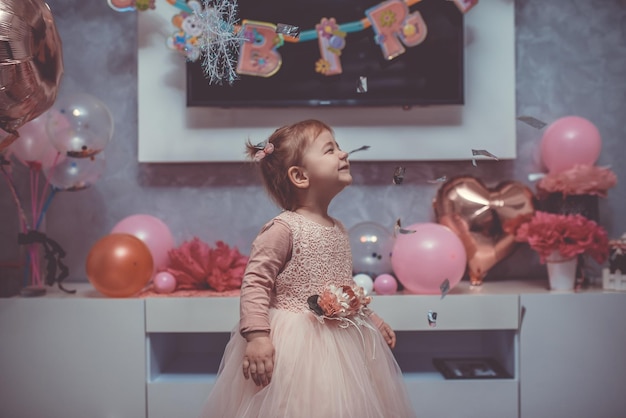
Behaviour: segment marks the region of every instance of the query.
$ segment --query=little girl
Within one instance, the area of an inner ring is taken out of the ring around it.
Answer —
[[[341,150],[335,141],[332,129],[320,121],[308,120],[277,129],[262,145],[247,144],[248,155],[259,164],[267,192],[285,210],[265,225],[253,243],[241,290],[239,328],[233,333],[224,353],[216,381],[203,410],[201,417],[240,418],[250,417],[269,418],[408,418],[414,416],[400,370],[389,347],[393,348],[396,340],[395,331],[367,307],[369,300],[352,281],[352,262],[348,235],[344,226],[326,212],[331,200],[352,181],[347,153]],[[342,305],[337,301],[343,297],[347,303]]]

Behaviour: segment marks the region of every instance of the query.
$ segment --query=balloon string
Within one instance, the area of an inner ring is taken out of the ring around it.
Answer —
[[[49,178],[51,177],[60,157],[60,152],[57,152],[51,167],[49,175],[45,176],[46,182],[42,192],[42,195],[40,200],[41,204],[38,210],[38,214],[37,222],[35,228],[38,230],[48,206],[52,198],[50,195],[46,200],[46,193],[50,185],[50,181]],[[53,196],[56,188],[50,187],[50,191]]]
[[[30,167],[29,174],[30,182],[31,204],[31,224],[34,229],[36,218],[37,196],[35,185],[36,180],[34,170]],[[36,285],[38,284],[37,272],[39,270],[36,265],[36,258],[35,245],[31,244],[28,248],[30,255],[31,277],[31,284]]]
[[[55,187],[51,186],[49,192],[50,190],[50,192],[45,200],[45,201],[40,210],[39,215],[37,220],[36,229],[38,230],[49,207],[55,194],[56,194],[57,190]]]
[[[29,226],[25,212],[18,195],[17,190],[14,183],[11,175],[6,170],[3,163],[0,160],[0,169],[6,181],[18,211],[18,218],[20,218],[20,222],[22,231],[26,233],[29,228]]]

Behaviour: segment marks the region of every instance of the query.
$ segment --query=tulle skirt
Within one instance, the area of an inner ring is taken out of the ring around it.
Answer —
[[[337,321],[326,320],[321,324],[314,314],[270,309],[271,337],[275,350],[275,364],[271,383],[265,387],[257,387],[251,379],[246,380],[241,371],[246,342],[235,329],[225,350],[215,384],[209,395],[200,417],[239,418],[404,418],[415,417],[399,368],[391,352],[379,331],[368,321],[367,325],[341,327]]]

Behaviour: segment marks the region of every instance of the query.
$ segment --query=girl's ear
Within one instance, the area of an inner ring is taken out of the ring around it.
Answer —
[[[296,188],[305,189],[309,187],[309,181],[308,176],[305,169],[301,167],[297,166],[291,166],[288,170],[287,174],[288,174],[289,179]]]

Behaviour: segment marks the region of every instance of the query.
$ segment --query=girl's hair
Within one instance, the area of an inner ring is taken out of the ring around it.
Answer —
[[[309,143],[325,130],[333,134],[332,128],[318,120],[309,119],[279,128],[269,137],[265,143],[254,145],[248,140],[246,144],[246,154],[252,159],[256,158],[260,167],[265,188],[272,199],[282,208],[288,210],[295,210],[297,205],[296,198],[296,189],[289,178],[287,172],[290,167],[301,165],[304,152]],[[267,153],[263,153],[263,157],[259,160],[257,153],[265,148],[267,144],[273,144],[273,150]]]

